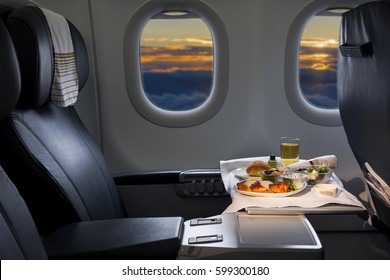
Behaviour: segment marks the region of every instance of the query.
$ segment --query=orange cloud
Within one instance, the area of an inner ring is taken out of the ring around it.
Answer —
[[[201,71],[199,70],[210,71],[213,69],[213,56],[211,47],[173,45],[175,46],[151,47],[141,47],[141,62],[143,71],[150,72],[172,72],[181,70],[182,71]]]
[[[167,46],[180,45],[189,46],[187,45],[196,46],[212,46],[213,43],[211,38],[162,38],[142,37],[141,42],[142,46]]]
[[[325,70],[336,71],[337,71],[337,57],[332,57],[328,55],[324,54],[315,54],[313,55],[300,55],[300,68],[303,69],[309,69],[321,71]]]
[[[332,39],[316,38],[305,38],[301,40],[300,57],[299,55],[301,69],[308,69],[320,71],[337,71],[338,42]]]
[[[303,38],[301,41],[301,46],[303,46],[315,48],[338,48],[339,44],[337,40],[333,39],[323,38]]]

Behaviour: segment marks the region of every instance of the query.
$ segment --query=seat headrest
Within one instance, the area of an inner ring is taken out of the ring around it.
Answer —
[[[54,55],[52,38],[50,32],[49,25],[44,14],[40,8],[35,6],[25,6],[13,11],[9,17],[7,23],[10,34],[13,40],[19,63],[21,78],[21,94],[16,107],[27,108],[38,107],[50,101],[50,96],[54,74]],[[81,90],[87,81],[89,72],[88,59],[85,43],[80,33],[74,25],[68,21],[71,36],[74,50],[77,74],[79,82],[79,90]]]
[[[2,120],[15,106],[18,100],[20,92],[21,85],[19,68],[17,58],[11,38],[4,23],[0,19],[0,120]]]

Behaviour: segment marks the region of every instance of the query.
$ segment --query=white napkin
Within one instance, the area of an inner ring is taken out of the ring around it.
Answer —
[[[239,168],[245,169],[248,164],[255,160],[260,160],[267,161],[269,157],[256,157],[252,158],[246,158],[229,160],[220,162],[221,172],[222,179],[224,183],[226,191],[232,196],[232,203],[223,213],[235,212],[247,207],[252,207],[254,206],[267,208],[278,207],[287,207],[292,206],[306,208],[313,208],[332,203],[355,206],[364,208],[363,204],[353,195],[344,189],[342,183],[334,173],[329,183],[336,183],[339,187],[338,193],[337,197],[320,197],[311,192],[311,186],[307,186],[305,190],[295,195],[286,197],[254,197],[243,195],[235,191],[234,188],[236,184],[240,179],[233,174],[233,171]],[[318,164],[325,159],[329,162],[329,166],[337,167],[337,158],[334,156],[325,156],[312,159],[310,160]],[[308,161],[300,160],[300,164],[312,164]]]
[[[338,163],[337,158],[335,155],[324,155],[326,156],[322,156],[307,160],[308,161],[300,161],[300,162],[288,165],[288,168],[295,168],[293,169],[309,167],[313,165],[325,165],[331,168],[336,168]]]

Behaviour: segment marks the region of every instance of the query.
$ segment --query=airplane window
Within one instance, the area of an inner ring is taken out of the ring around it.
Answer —
[[[310,102],[312,105],[327,109],[338,108],[337,93],[337,63],[339,39],[339,28],[341,18],[340,13],[344,11],[336,10],[331,10],[321,13],[311,18],[308,22],[301,38],[299,54],[299,79],[301,90],[306,100]]]
[[[312,1],[301,10],[296,16],[290,26],[286,42],[285,52],[284,83],[287,99],[294,112],[303,119],[314,124],[329,126],[341,126],[342,124],[338,107],[337,94],[337,66],[339,27],[342,14],[346,11],[370,0],[331,0],[327,1]]]
[[[286,42],[285,54],[284,83],[287,99],[294,112],[303,119],[314,124],[329,126],[338,126],[342,125],[340,114],[338,107],[337,92],[337,69],[339,28],[342,14],[350,8],[371,0],[344,0],[341,4],[339,0],[333,0],[331,1],[312,1],[301,10],[296,16],[290,26]]]
[[[148,1],[137,9],[131,16],[124,34],[124,68],[128,96],[137,113],[154,124],[169,127],[185,127],[199,125],[211,119],[220,109],[225,101],[228,89],[229,73],[229,42],[225,25],[223,21],[212,7],[200,0],[172,0],[168,6],[173,7],[168,9],[164,1]]]
[[[143,87],[148,99],[155,105],[165,110],[180,111],[193,109],[198,107],[206,101],[210,94],[213,81],[213,43],[211,33],[205,22],[194,14],[189,17],[188,13],[171,12],[167,13],[159,14],[150,20],[143,29],[140,42],[140,56]]]

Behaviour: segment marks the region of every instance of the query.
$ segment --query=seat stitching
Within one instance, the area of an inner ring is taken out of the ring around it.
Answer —
[[[48,176],[52,179],[56,186],[56,190],[59,194],[65,198],[65,202],[69,207],[74,214],[80,218],[72,203],[68,196],[60,186],[58,182],[47,169],[30,151],[30,150],[20,136],[12,121],[10,121],[16,135],[19,139],[26,151],[30,156],[38,167]],[[68,180],[70,181],[73,186],[75,185],[71,179],[68,175],[59,164],[51,152],[47,148],[38,136],[31,128],[29,125],[16,116],[12,114],[11,118],[18,122],[26,128],[35,138],[42,146],[65,175]],[[91,220],[91,215],[88,210],[78,190],[74,186],[74,189],[77,193],[84,206],[84,209],[87,213]]]
[[[102,175],[103,175],[104,179],[106,182],[106,188],[108,189],[112,199],[116,213],[117,213],[118,217],[123,216],[118,212],[120,211],[116,205],[115,202],[115,198],[113,192],[113,191],[110,187],[110,185],[108,181],[107,180],[106,176],[105,176],[101,166],[100,166],[99,162],[92,151],[92,150],[87,140],[85,139],[83,134],[78,124],[79,124],[79,121],[75,119],[77,117],[77,113],[74,110],[74,113],[70,110],[69,110],[72,120],[75,125],[75,126],[79,132],[79,134],[82,138],[84,142],[88,148],[93,157],[94,157],[97,164]],[[72,109],[75,110],[74,108]]]

